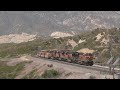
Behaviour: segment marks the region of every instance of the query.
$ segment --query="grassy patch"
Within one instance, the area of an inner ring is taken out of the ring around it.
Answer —
[[[24,67],[25,63],[26,62],[22,62],[14,66],[7,66],[5,61],[0,61],[0,79],[14,79],[20,72]]]
[[[42,79],[55,78],[59,76],[60,74],[61,73],[53,69],[51,70],[45,70],[43,74],[41,76],[37,75],[36,71],[38,70],[36,69],[34,69],[34,70],[30,72],[30,73],[23,77],[23,79]]]
[[[30,72],[30,73],[23,77],[23,79],[37,79],[39,77],[35,75],[37,74],[36,73],[37,69],[35,69]]]

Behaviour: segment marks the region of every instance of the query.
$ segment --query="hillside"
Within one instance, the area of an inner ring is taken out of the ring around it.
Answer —
[[[99,28],[92,31],[90,31],[84,32],[78,35],[65,37],[55,38],[50,37],[48,38],[42,38],[40,37],[32,41],[25,42],[21,43],[13,43],[9,44],[5,43],[0,45],[0,57],[9,57],[18,56],[24,54],[29,54],[33,55],[37,53],[39,49],[40,50],[48,49],[46,50],[53,49],[72,49],[74,51],[82,52],[87,53],[91,53],[95,54],[98,58],[98,61],[96,62],[104,62],[110,58],[109,50],[108,43],[109,45],[109,40],[107,38],[107,29],[101,29]],[[120,38],[119,40],[120,33],[120,29],[115,28],[111,28],[110,30],[109,28],[109,34],[113,36],[112,39],[112,52],[114,56],[116,56],[120,55]]]
[[[105,79],[108,74],[103,74],[98,71],[95,71],[90,69],[79,67],[74,66],[60,63],[52,61],[50,61],[38,58],[35,58],[28,55],[24,55],[26,56],[22,56],[18,58],[12,58],[0,59],[0,79],[98,79],[102,78],[100,79]],[[110,76],[106,78],[111,78],[112,80],[112,75],[108,75]]]
[[[25,42],[32,41],[37,38],[35,37],[38,35],[32,35],[25,33],[21,33],[23,34],[14,34],[4,35],[0,36],[0,43],[20,43]]]
[[[85,40],[85,41],[77,45],[74,49],[75,51],[82,50],[84,48],[91,49],[89,50],[94,50],[93,52],[98,58],[98,62],[104,61],[102,62],[104,62],[108,60],[108,58],[110,58],[109,46],[109,42],[110,42],[108,38],[107,37],[107,30],[105,29],[96,29],[91,32],[85,33],[83,35],[79,35],[77,36],[81,38],[79,39]],[[111,35],[111,45],[112,45],[111,47],[113,48],[111,48],[113,56],[118,57],[120,54],[120,29],[114,28],[108,30],[110,35]]]

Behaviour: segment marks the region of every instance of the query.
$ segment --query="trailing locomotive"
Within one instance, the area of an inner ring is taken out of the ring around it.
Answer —
[[[94,64],[93,59],[95,59],[93,55],[94,54],[86,53],[87,54],[82,53],[74,52],[70,50],[41,50],[37,55],[42,58],[52,59],[55,60],[53,59],[57,60],[66,61],[66,62],[75,63],[82,65],[92,66]]]

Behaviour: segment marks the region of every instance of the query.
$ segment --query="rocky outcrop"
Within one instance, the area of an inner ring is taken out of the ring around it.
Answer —
[[[50,36],[54,38],[58,38],[63,37],[74,36],[72,34],[61,32],[53,32]]]
[[[25,33],[21,33],[23,34],[16,34],[4,35],[0,36],[0,43],[19,43],[31,41],[35,39],[36,39],[36,35],[32,35]]]

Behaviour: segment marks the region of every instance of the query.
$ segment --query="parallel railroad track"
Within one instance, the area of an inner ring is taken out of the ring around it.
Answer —
[[[98,71],[105,72],[109,73],[110,71],[109,72],[109,67],[101,66],[97,65],[89,66],[82,65],[74,63],[71,63],[63,61],[56,60],[50,59],[42,58],[40,59],[42,59],[46,60],[60,63],[70,65],[84,68]],[[120,73],[120,69],[118,68],[116,68],[114,69],[115,73]],[[40,58],[40,57],[34,57],[36,58]]]

